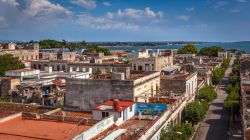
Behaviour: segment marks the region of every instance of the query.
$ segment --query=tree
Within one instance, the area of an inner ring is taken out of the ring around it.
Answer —
[[[193,123],[191,124],[196,124],[203,119],[205,115],[208,108],[207,106],[208,106],[206,102],[195,101],[190,103],[189,103],[184,110],[184,119],[187,121]]]
[[[218,56],[218,52],[223,51],[225,50],[221,47],[217,46],[212,46],[210,47],[205,47],[201,49],[200,50],[199,54],[202,55],[212,57],[217,57]]]
[[[198,51],[197,47],[195,45],[189,44],[187,45],[186,45],[183,47],[179,49],[178,50],[178,54],[196,54]]]
[[[221,66],[222,68],[227,69],[229,65],[230,61],[230,59],[224,59]]]
[[[188,140],[192,135],[194,131],[194,128],[193,128],[191,123],[187,123],[183,124],[177,124],[174,126],[170,126],[167,130],[163,130],[161,134],[160,140]]]
[[[25,68],[25,65],[20,61],[19,61],[17,57],[14,57],[10,54],[6,54],[4,55],[0,55],[0,76],[4,76],[5,71],[12,70],[21,69]]]
[[[101,70],[98,68],[92,73],[97,77],[95,78],[99,78],[101,74]]]
[[[112,54],[108,48],[104,48],[96,46],[88,46],[86,50],[84,51],[87,52],[93,52],[100,53],[104,53],[104,55],[112,55]]]
[[[39,43],[41,49],[59,48],[66,47],[64,48],[69,48],[71,50],[75,50],[85,48],[88,46],[85,41],[79,42],[68,42],[65,40],[60,41],[48,39],[46,40],[41,40]]]
[[[216,85],[220,83],[220,82],[224,76],[225,70],[228,68],[230,61],[229,59],[224,59],[222,65],[221,63],[221,67],[220,68],[216,68],[212,73],[212,83]]]
[[[232,73],[229,78],[229,84],[227,86],[227,90],[229,93],[228,97],[227,98],[224,102],[224,104],[225,108],[231,111],[231,120],[233,120],[235,114],[239,114],[240,106],[240,80],[239,76],[240,64],[239,60],[235,60],[234,63]]]
[[[205,100],[203,101],[209,102],[213,100],[217,97],[217,93],[216,92],[212,86],[207,86],[203,87],[203,88],[199,90],[199,99],[201,100]]]
[[[215,85],[219,84],[224,75],[224,70],[221,68],[216,68],[212,73],[212,83]]]

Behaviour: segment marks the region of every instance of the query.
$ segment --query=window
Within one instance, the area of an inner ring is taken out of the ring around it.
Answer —
[[[102,118],[105,118],[109,116],[109,112],[102,112]]]
[[[134,64],[134,70],[136,70],[136,64]]]
[[[145,64],[145,71],[150,71],[149,66],[149,64]]]
[[[129,111],[130,109],[130,113],[133,109],[133,106],[130,106]]]
[[[152,64],[152,71],[154,71],[154,64]]]
[[[142,66],[138,66],[138,70],[141,71],[142,71]]]
[[[57,71],[60,71],[60,65],[57,65]]]
[[[62,70],[65,71],[65,65],[62,65]]]

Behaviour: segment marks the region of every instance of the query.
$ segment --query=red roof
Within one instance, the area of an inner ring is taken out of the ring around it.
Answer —
[[[119,106],[116,108],[115,106],[114,109],[115,111],[120,112],[124,110],[124,109],[133,105],[135,103],[131,101],[113,101],[109,100],[109,101],[104,102],[100,105],[96,107],[97,110],[101,110],[101,106],[103,105],[108,106],[114,106],[114,102],[115,103]]]

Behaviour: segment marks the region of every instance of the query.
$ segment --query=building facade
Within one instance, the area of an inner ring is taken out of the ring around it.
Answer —
[[[137,73],[131,73],[129,78],[123,80],[123,79],[117,80],[119,79],[66,79],[66,87],[67,93],[65,99],[65,104],[66,108],[74,108],[78,110],[86,111],[90,111],[103,102],[109,100],[116,99],[123,100],[127,100],[141,102],[147,102],[149,97],[156,95],[160,84],[160,72],[144,72],[140,73],[136,72]]]
[[[141,71],[161,71],[162,68],[173,65],[173,56],[171,52],[169,53],[162,54],[158,54],[152,53],[154,54],[149,54],[148,50],[142,50],[144,51],[140,51],[135,54],[132,60],[132,70]]]

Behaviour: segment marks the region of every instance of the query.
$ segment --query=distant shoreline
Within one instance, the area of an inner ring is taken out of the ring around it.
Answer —
[[[224,43],[219,42],[215,43],[201,43],[195,44],[199,49],[202,48],[212,46],[218,46],[222,47],[226,50],[232,49],[236,49],[240,51],[245,51],[250,52],[250,42],[244,42],[228,43]],[[109,48],[111,50],[122,50],[137,51],[141,49],[178,49],[182,47],[187,44],[179,44],[177,45],[166,45],[150,46],[101,46],[104,47]]]

